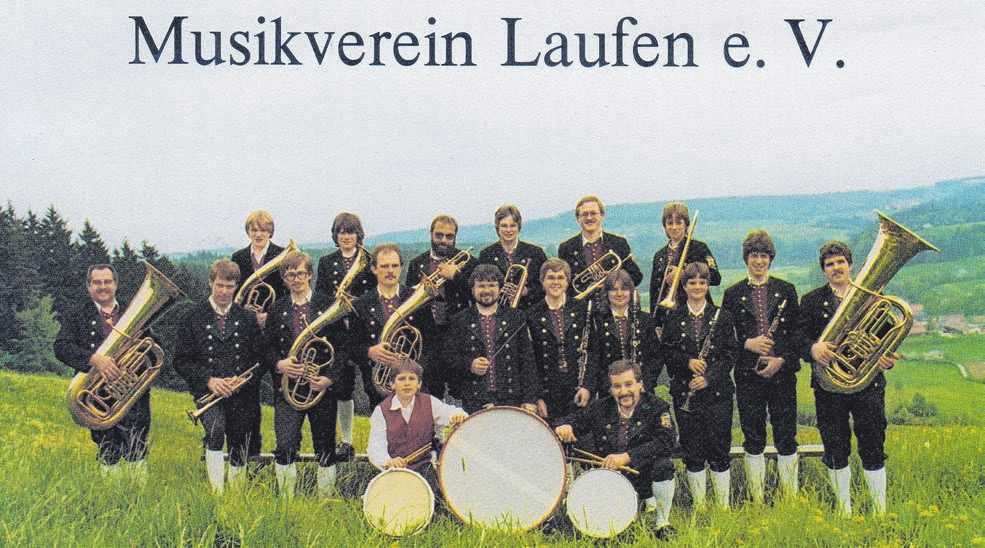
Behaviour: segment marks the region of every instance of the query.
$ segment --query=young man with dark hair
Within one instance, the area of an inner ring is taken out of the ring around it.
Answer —
[[[635,288],[628,272],[620,269],[608,274],[602,287],[603,293],[602,306],[593,310],[593,318],[594,330],[591,336],[598,348],[600,364],[609,363],[624,359],[633,360],[640,364],[645,391],[654,390],[663,367],[660,355],[659,343],[651,316],[643,310],[639,309],[634,301]],[[608,383],[606,373],[603,369],[597,383],[601,398]]]

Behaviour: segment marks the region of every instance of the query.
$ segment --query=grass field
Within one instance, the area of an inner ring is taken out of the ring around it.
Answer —
[[[200,430],[190,424],[183,412],[191,407],[191,396],[155,389],[150,478],[144,487],[129,479],[109,480],[101,478],[87,431],[72,424],[63,400],[67,379],[0,372],[0,419],[3,495],[0,501],[0,544],[7,546],[324,546],[653,546],[652,516],[645,516],[616,540],[601,543],[578,537],[564,518],[556,518],[546,527],[519,536],[466,527],[447,514],[439,514],[424,533],[407,539],[391,539],[375,534],[362,517],[360,495],[375,471],[367,464],[344,464],[340,480],[340,499],[329,501],[303,496],[287,502],[274,495],[271,468],[262,469],[250,487],[215,498],[210,493],[201,459]],[[733,510],[693,511],[680,474],[672,521],[680,532],[671,546],[985,546],[985,431],[981,422],[985,385],[963,379],[954,367],[938,362],[906,361],[890,373],[890,387],[904,399],[919,391],[940,408],[935,426],[890,426],[888,440],[889,514],[873,519],[858,460],[853,457],[855,517],[843,519],[834,514],[832,496],[819,458],[802,460],[800,495],[764,506],[747,503],[742,485],[743,467],[740,460],[733,467]],[[914,353],[942,345],[947,356],[974,350],[981,342],[912,338],[903,351]],[[357,419],[356,450],[365,449],[368,420]],[[273,447],[271,409],[265,409],[265,451]],[[804,443],[820,443],[815,429],[802,425],[799,439]],[[800,388],[805,398],[810,395],[804,380]]]

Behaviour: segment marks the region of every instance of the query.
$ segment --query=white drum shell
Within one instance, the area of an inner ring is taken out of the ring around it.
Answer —
[[[396,537],[415,534],[424,529],[431,520],[434,510],[434,494],[428,482],[419,474],[412,470],[400,468],[391,468],[373,478],[369,483],[363,496],[364,515],[373,528],[383,534]]]
[[[605,469],[595,469],[584,473],[573,481],[566,499],[567,514],[575,528],[584,534],[593,537],[608,538],[617,536],[630,526],[637,516],[638,503],[637,494],[628,479],[618,472]]]
[[[441,486],[447,506],[463,522],[489,528],[510,531],[525,531],[537,526],[552,515],[563,495],[566,482],[566,460],[562,446],[551,428],[537,416],[518,408],[498,407],[480,411],[472,415],[450,434],[441,454],[439,476]]]

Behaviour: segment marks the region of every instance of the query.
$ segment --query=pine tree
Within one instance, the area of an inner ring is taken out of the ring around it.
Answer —
[[[49,295],[42,297],[31,295],[28,308],[16,313],[16,317],[19,334],[13,341],[14,353],[6,367],[19,371],[35,373],[46,372],[61,374],[67,374],[72,371],[55,358],[53,344],[61,325],[55,318],[57,313],[52,309],[53,297]]]
[[[36,236],[38,245],[36,257],[39,273],[49,293],[54,297],[54,309],[60,312],[64,312],[85,295],[84,280],[77,277],[77,250],[72,241],[72,233],[66,222],[57,212],[53,206],[49,206],[43,218],[38,223]]]
[[[28,307],[30,295],[42,293],[44,286],[38,274],[34,257],[34,248],[28,238],[26,221],[17,218],[12,205],[8,203],[7,209],[0,209],[0,349],[13,353],[13,339],[18,335],[16,313]]]
[[[82,231],[78,234],[78,261],[83,278],[89,266],[97,264],[106,264],[110,263],[110,255],[108,249],[101,236],[92,225],[88,219],[85,219]]]
[[[116,268],[119,278],[117,293],[118,299],[129,301],[136,293],[143,281],[146,275],[146,269],[140,262],[140,258],[136,251],[131,247],[127,239],[124,240],[120,247],[113,252],[112,265]]]

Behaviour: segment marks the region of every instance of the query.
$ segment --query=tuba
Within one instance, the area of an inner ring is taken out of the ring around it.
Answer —
[[[292,345],[289,355],[294,357],[300,363],[304,365],[304,371],[299,378],[293,379],[284,374],[282,378],[282,391],[287,402],[296,409],[305,410],[315,405],[324,395],[325,391],[315,391],[310,388],[310,379],[319,375],[320,371],[334,361],[334,348],[326,339],[317,335],[322,328],[348,315],[352,310],[352,297],[346,292],[357,276],[369,266],[371,259],[369,252],[360,246],[357,258],[337,288],[335,300],[331,306],[313,322],[308,324]],[[328,356],[319,363],[319,356]]]
[[[519,302],[528,277],[528,272],[527,265],[530,259],[526,259],[523,263],[512,264],[507,270],[504,276],[504,283],[499,303],[505,307],[516,308]]]
[[[923,251],[940,250],[881,213],[877,212],[880,219],[880,229],[871,251],[837,310],[817,342],[833,343],[835,356],[828,366],[812,362],[814,377],[822,388],[831,392],[849,394],[862,390],[872,382],[878,372],[877,361],[881,356],[895,352],[913,325],[913,312],[902,299],[880,293],[889,281],[912,257]]]
[[[133,300],[109,335],[97,349],[95,353],[114,359],[121,374],[115,381],[110,381],[97,371],[77,374],[70,384],[67,396],[68,408],[75,422],[81,426],[96,430],[109,429],[119,421],[142,394],[147,391],[163,364],[164,352],[150,337],[143,337],[143,332],[176,302],[188,298],[179,288],[149,263],[144,262],[148,273]]]
[[[254,313],[260,313],[277,297],[271,285],[267,284],[264,280],[278,269],[280,264],[290,252],[300,250],[291,238],[284,250],[269,262],[263,265],[245,280],[233,301]]]
[[[420,355],[422,347],[422,337],[419,330],[407,323],[405,318],[437,296],[437,290],[446,280],[436,271],[418,283],[410,297],[395,310],[384,325],[379,338],[381,342],[387,343],[390,351],[417,361]],[[389,386],[391,366],[373,362],[373,380],[377,392],[384,397],[390,395],[392,391]],[[471,258],[470,251],[474,248],[470,247],[447,260],[444,264],[454,264],[458,269],[468,263]]]
[[[670,284],[665,299],[658,299],[658,306],[673,310],[676,306],[676,294],[680,281],[681,274],[686,262],[686,258],[699,212],[697,210],[691,220],[690,225],[681,254],[674,277]],[[661,286],[660,296],[663,294],[663,287],[668,284],[666,278]]]
[[[633,260],[633,253],[629,254],[625,259],[619,257],[615,252],[610,250],[591,265],[574,277],[571,282],[571,286],[575,293],[574,299],[581,300],[589,296],[599,287],[603,284],[608,274],[619,269],[625,261]]]

